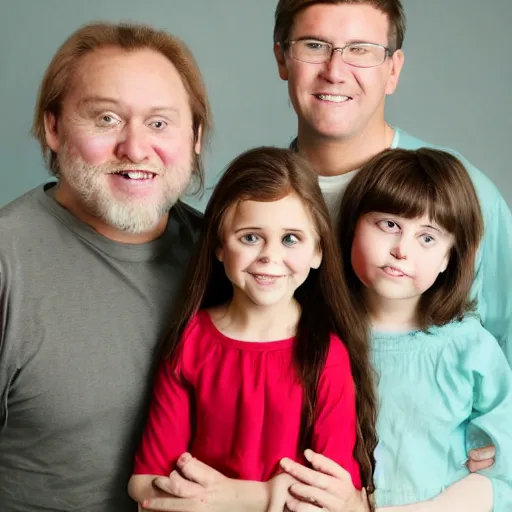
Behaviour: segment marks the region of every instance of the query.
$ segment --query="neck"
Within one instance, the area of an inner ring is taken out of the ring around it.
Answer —
[[[168,220],[168,214],[164,215],[155,227],[148,231],[140,233],[128,233],[107,224],[99,217],[92,214],[61,180],[55,187],[54,198],[61,206],[69,211],[74,216],[91,227],[101,235],[115,242],[130,244],[143,244],[154,240],[163,234],[166,228]]]
[[[377,154],[391,146],[394,135],[394,130],[384,122],[368,130],[363,133],[347,138],[338,139],[322,137],[299,125],[298,138],[298,150],[310,163],[318,174],[324,176],[334,176],[343,174],[360,168]]]
[[[223,334],[241,341],[273,341],[291,338],[296,335],[296,330],[300,315],[300,307],[296,300],[292,298],[289,302],[267,306],[255,305],[242,291],[235,290],[233,298],[229,303],[211,310],[212,319],[217,327]]]
[[[366,289],[365,299],[370,315],[370,321],[372,326],[375,331],[392,332],[407,332],[418,328],[416,312],[419,298],[405,299],[389,299],[378,296]]]

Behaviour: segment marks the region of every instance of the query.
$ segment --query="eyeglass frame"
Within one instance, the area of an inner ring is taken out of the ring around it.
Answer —
[[[360,68],[368,68],[377,67],[383,64],[386,60],[394,54],[396,50],[391,50],[393,49],[377,43],[363,42],[354,42],[348,43],[341,47],[336,47],[331,43],[320,39],[310,38],[302,38],[295,40],[290,40],[285,43],[286,49],[287,50],[292,46],[300,42],[307,41],[312,41],[324,44],[330,46],[331,48],[330,54],[326,54],[326,59],[320,62],[311,62],[302,60],[290,54],[292,58],[300,62],[304,62],[310,64],[322,64],[331,60],[335,51],[339,52],[344,62],[352,66]],[[356,45],[383,48],[385,52],[383,61],[378,64],[370,66],[359,66],[348,62],[343,58],[343,53],[346,48]]]

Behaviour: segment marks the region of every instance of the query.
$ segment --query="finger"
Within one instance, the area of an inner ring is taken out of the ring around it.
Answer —
[[[156,477],[153,481],[153,486],[177,498],[192,498],[204,494],[204,488],[199,484],[188,480],[177,471],[175,470],[167,477]]]
[[[482,461],[486,459],[493,459],[496,455],[496,448],[492,445],[491,445],[477,449],[474,449],[469,452],[469,458],[475,461]]]
[[[153,512],[163,511],[166,512],[196,512],[198,508],[197,502],[190,500],[184,500],[177,498],[152,498],[154,499],[145,500],[142,505],[144,511]]]
[[[177,460],[177,466],[180,472],[185,478],[202,486],[207,487],[217,482],[225,476],[211,467],[205,464],[189,454],[185,453]]]
[[[472,459],[468,459],[467,466],[470,472],[473,473],[480,471],[481,471],[490,467],[494,464],[494,459],[492,458],[490,459],[486,459],[482,461],[476,461]]]
[[[300,501],[314,505],[319,508],[330,510],[340,510],[345,501],[340,498],[328,492],[309,485],[301,484],[295,484],[290,487],[289,491],[292,496]]]
[[[351,480],[350,474],[346,470],[331,459],[328,458],[321,454],[317,453],[312,450],[308,449],[304,454],[306,458],[312,465],[316,470],[333,477],[344,481]]]
[[[323,489],[327,489],[329,485],[331,478],[330,476],[323,474],[317,471],[306,467],[288,458],[283,458],[280,462],[281,468],[287,473],[304,483]]]
[[[322,509],[312,504],[304,502],[299,500],[295,498],[289,498],[286,503],[284,508],[284,512],[317,512]]]

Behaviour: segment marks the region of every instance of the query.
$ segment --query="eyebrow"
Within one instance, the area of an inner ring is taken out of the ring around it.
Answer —
[[[427,225],[421,225],[421,228],[425,228],[434,230],[442,234],[445,234],[445,232],[441,229],[429,224],[425,224]]]
[[[241,231],[261,231],[265,228],[249,226],[247,227],[242,227],[235,230],[235,234]],[[282,231],[285,232],[301,233],[303,235],[304,231],[298,228],[283,228]]]
[[[108,104],[116,106],[121,106],[121,103],[117,100],[113,98],[100,96],[90,96],[92,97],[87,97],[80,101],[80,106],[88,107],[93,106],[99,104]],[[149,112],[151,113],[167,111],[179,115],[180,111],[176,107],[170,106],[156,106],[150,108]]]
[[[294,41],[313,40],[320,42],[326,43],[334,46],[334,43],[323,38],[318,36],[310,35],[304,35],[306,36],[301,36],[297,38],[293,39]],[[367,40],[353,39],[345,42],[343,46],[353,44],[376,44],[382,47],[381,43],[377,43]]]

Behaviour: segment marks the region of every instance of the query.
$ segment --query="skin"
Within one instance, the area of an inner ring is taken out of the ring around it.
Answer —
[[[392,94],[397,86],[404,59],[402,51],[398,50],[380,66],[369,68],[357,68],[344,62],[339,52],[335,52],[330,61],[322,64],[312,64],[295,60],[279,46],[275,44],[274,51],[280,77],[288,82],[289,95],[298,117],[298,131],[299,151],[305,155],[320,175],[337,175],[357,168],[372,156],[391,144],[394,131],[385,123],[384,110],[386,96]],[[316,4],[298,13],[290,34],[291,40],[309,37],[330,43],[337,47],[341,47],[350,42],[369,42],[389,46],[388,35],[389,28],[387,18],[383,13],[368,5],[332,4]],[[342,103],[319,99],[318,94],[330,94],[350,98]]]
[[[80,60],[62,104],[62,114],[57,118],[49,112],[45,116],[45,130],[47,145],[57,154],[60,165],[60,180],[55,192],[55,199],[77,217],[111,240],[126,243],[142,243],[158,238],[165,228],[169,210],[187,186],[191,178],[193,152],[200,154],[200,143],[195,143],[192,128],[192,117],[187,94],[180,76],[172,63],[161,54],[147,49],[128,52],[116,47],[106,47],[89,53]],[[142,173],[134,176],[143,179],[127,179],[118,172],[136,171]]]
[[[454,241],[452,236],[425,215],[415,219],[409,219],[395,215],[378,212],[370,212],[359,219],[355,231],[352,246],[352,266],[356,275],[366,288],[366,300],[369,306],[372,324],[376,329],[396,331],[408,331],[417,327],[415,322],[416,310],[421,295],[433,285],[439,274],[445,271],[449,261],[450,252]]]

